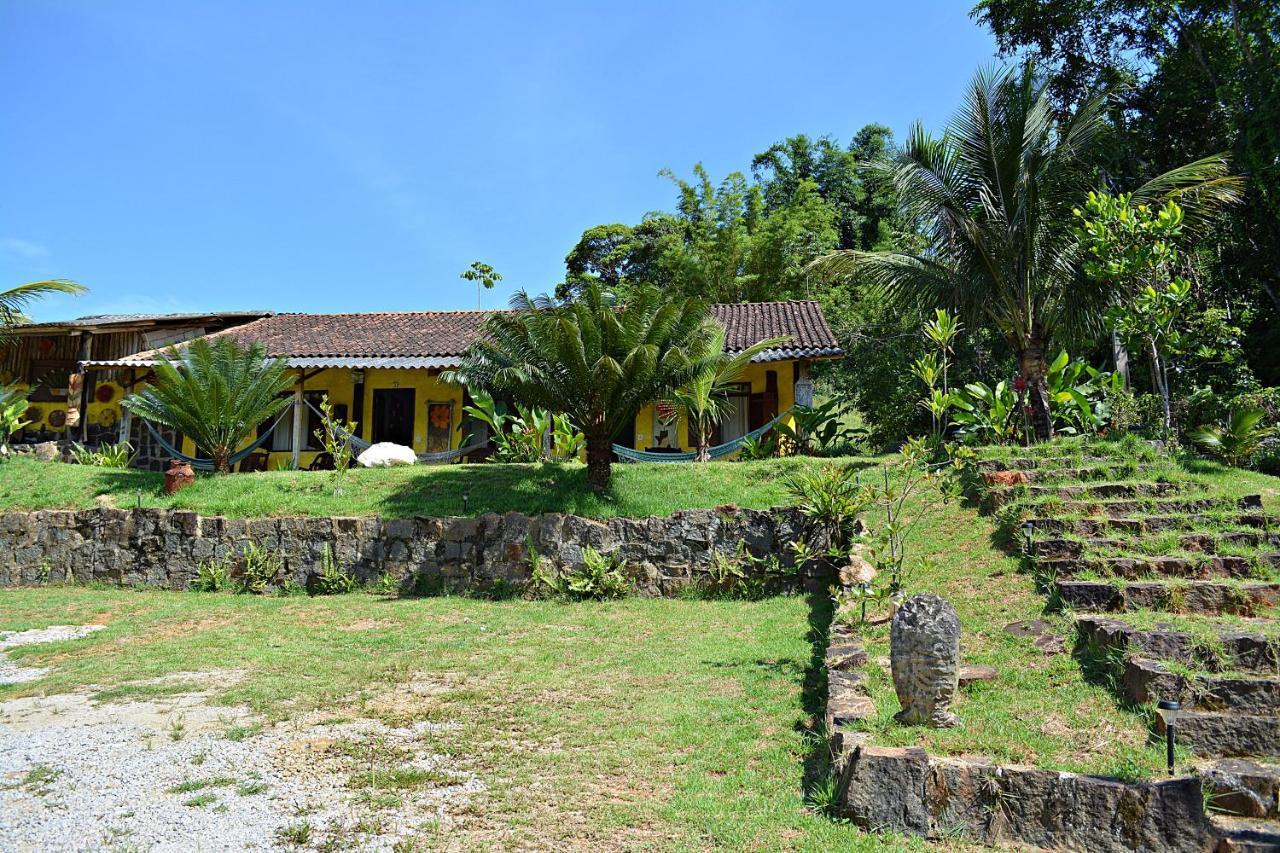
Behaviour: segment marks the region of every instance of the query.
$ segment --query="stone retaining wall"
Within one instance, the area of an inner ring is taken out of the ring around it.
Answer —
[[[368,583],[390,572],[403,588],[459,591],[527,581],[531,576],[530,545],[554,566],[581,565],[583,547],[614,553],[627,564],[641,594],[671,595],[707,576],[715,552],[731,557],[741,545],[756,557],[777,556],[784,566],[791,562],[787,545],[800,535],[803,520],[795,509],[760,511],[726,507],[716,510],[690,510],[663,517],[598,521],[570,515],[488,514],[474,517],[233,519],[201,516],[189,511],[155,509],[16,512],[0,515],[0,586],[14,586],[74,580],[181,589],[189,587],[203,562],[239,554],[250,541],[275,551],[284,561],[286,574],[299,584],[318,571],[323,553],[331,547],[339,566]]]

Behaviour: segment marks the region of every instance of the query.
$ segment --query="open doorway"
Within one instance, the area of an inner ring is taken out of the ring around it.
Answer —
[[[415,404],[415,393],[413,389],[374,389],[372,400],[372,442],[390,442],[409,447],[413,447]]]

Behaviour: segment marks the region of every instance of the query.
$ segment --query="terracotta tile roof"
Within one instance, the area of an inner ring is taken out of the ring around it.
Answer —
[[[350,367],[450,367],[479,335],[489,311],[444,311],[440,312],[377,312],[334,314],[281,313],[218,332],[209,337],[230,336],[242,344],[259,342],[270,356],[286,358],[295,367],[345,366]],[[723,304],[713,306],[713,315],[727,328],[727,348],[733,352],[770,337],[786,336],[790,339],[776,350],[765,352],[756,361],[785,360],[801,357],[832,358],[842,354],[816,302],[791,301],[771,303]],[[143,365],[153,362],[158,353],[152,350],[112,362],[92,362],[98,366]]]

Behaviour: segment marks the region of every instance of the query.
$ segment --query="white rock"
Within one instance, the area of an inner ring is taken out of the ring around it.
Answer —
[[[400,465],[414,465],[417,461],[417,456],[411,448],[389,442],[381,442],[372,445],[357,457],[357,462],[360,466],[368,468],[375,467],[388,467]]]

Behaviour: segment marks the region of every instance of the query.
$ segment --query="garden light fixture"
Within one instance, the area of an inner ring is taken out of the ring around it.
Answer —
[[[1027,557],[1031,555],[1035,529],[1035,522],[1029,519],[1022,522],[1021,529],[1024,541],[1024,553]]]
[[[463,513],[465,514],[469,514],[469,493],[464,491],[462,495]]]
[[[1156,710],[1165,725],[1167,765],[1169,776],[1174,774],[1174,747],[1175,741],[1174,724],[1180,710],[1180,705],[1177,701],[1165,700],[1159,700]]]

